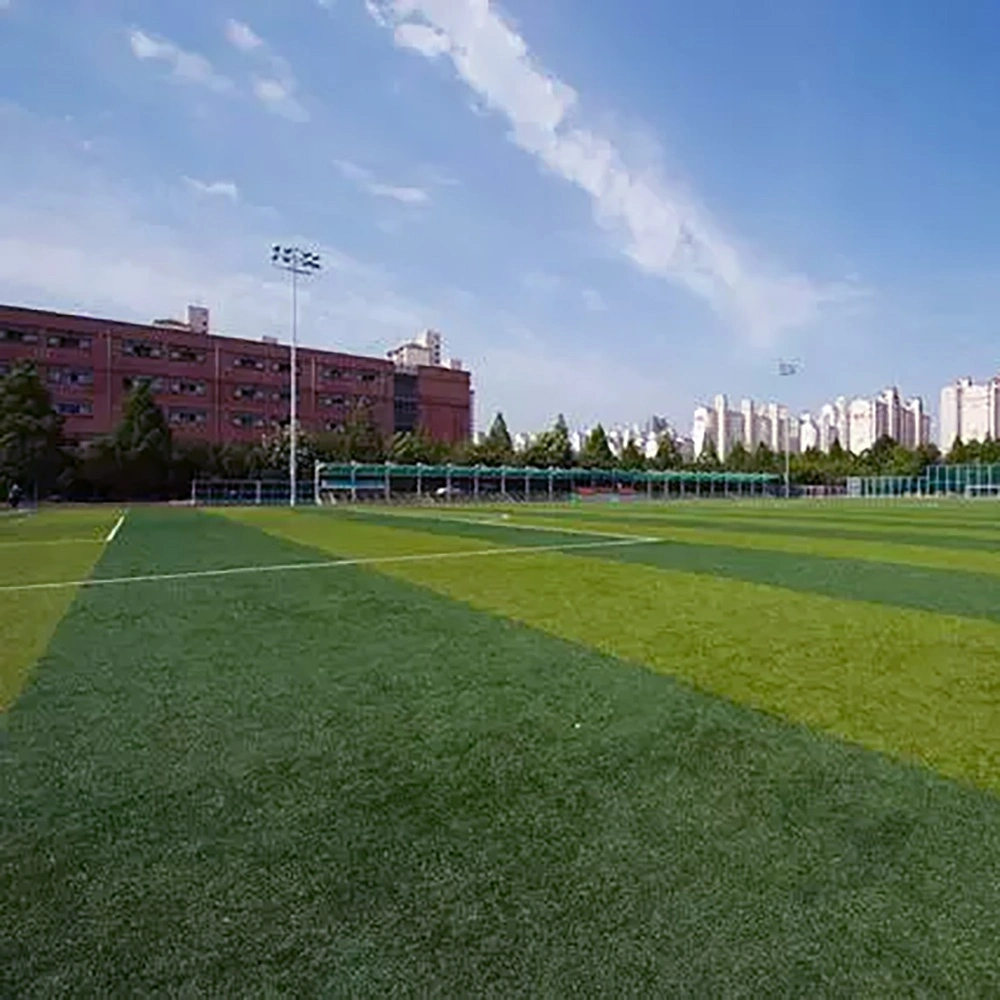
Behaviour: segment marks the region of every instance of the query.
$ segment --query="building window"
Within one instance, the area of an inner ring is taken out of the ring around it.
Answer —
[[[232,421],[233,425],[242,429],[255,429],[266,428],[267,424],[267,418],[259,414],[241,413],[233,414]]]
[[[27,345],[39,343],[39,336],[37,332],[19,330],[15,329],[0,329],[0,341],[4,341],[10,343],[18,343]]]
[[[76,386],[89,386],[93,384],[93,369],[88,368],[48,367],[47,382],[53,385]]]
[[[56,410],[60,415],[69,416],[92,416],[93,411],[91,402],[86,401],[57,401],[55,405]]]
[[[332,420],[325,423],[325,430],[332,432],[336,432],[342,429],[343,425],[340,421]]]
[[[151,341],[135,339],[128,339],[121,342],[121,353],[125,356],[154,359],[161,359],[164,355],[163,345],[155,341]]]
[[[280,374],[289,374],[291,369],[290,361],[275,361],[271,363],[271,368],[272,372]],[[302,369],[302,365],[297,363],[296,368],[297,374],[301,375]]]
[[[324,407],[334,407],[346,405],[346,397],[342,395],[321,395],[319,398],[320,405]]]
[[[191,348],[181,345],[172,344],[169,348],[169,354],[170,360],[186,363],[202,364],[206,361],[207,355],[205,351]]]
[[[343,378],[345,373],[342,369],[335,367],[327,367],[322,370],[322,375],[323,379],[336,380]]]
[[[239,385],[234,388],[233,393],[233,398],[239,400],[265,401],[267,397],[266,391],[262,388],[258,386],[248,385]]]
[[[173,425],[188,426],[203,426],[207,421],[207,414],[205,410],[170,409],[168,417],[169,423]]]
[[[141,385],[148,385],[153,393],[159,393],[164,391],[164,380],[158,376],[148,375],[135,375],[131,376],[124,376],[122,380],[123,389],[126,391],[131,391]]]
[[[205,380],[180,379],[170,383],[169,388],[170,393],[178,395],[205,395],[207,388]]]
[[[274,390],[271,394],[271,400],[274,402],[290,402],[291,398],[291,389]],[[301,396],[301,391],[299,395]]]
[[[90,350],[92,346],[92,339],[89,337],[65,334],[53,334],[48,336],[47,341],[47,346],[51,348],[85,350]]]
[[[370,371],[359,371],[357,374],[357,381],[365,383],[373,383],[378,379],[379,373]]]
[[[245,369],[249,369],[265,371],[265,360],[252,356],[241,356],[234,361],[234,367]]]

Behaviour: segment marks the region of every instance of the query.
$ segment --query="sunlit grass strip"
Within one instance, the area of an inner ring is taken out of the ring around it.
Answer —
[[[541,554],[530,559],[514,556],[493,560],[489,572],[471,574],[454,564],[418,564],[377,567],[379,571],[422,584],[444,594],[566,638],[682,678],[707,691],[820,728],[878,750],[922,762],[946,774],[1000,791],[1000,626],[991,623],[797,593],[778,588],[568,555]]]
[[[103,538],[115,520],[111,512],[69,511],[44,512],[25,518],[15,533],[8,525],[0,543],[0,586],[21,586],[54,579],[80,580],[87,578],[104,551]],[[22,690],[33,666],[44,652],[58,623],[74,599],[76,591],[72,588],[52,592],[0,593],[0,710],[7,708]],[[67,541],[65,535],[76,532],[86,537]]]

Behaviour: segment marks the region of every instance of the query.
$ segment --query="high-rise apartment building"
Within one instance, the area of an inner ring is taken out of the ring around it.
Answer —
[[[957,438],[964,442],[1000,439],[1000,374],[984,383],[974,383],[971,378],[962,378],[942,389],[940,403],[940,447],[946,451],[951,448]]]
[[[930,441],[930,420],[922,400],[918,397],[904,401],[896,387],[889,387],[873,398],[838,398],[822,407],[816,420],[808,411],[795,418],[786,406],[773,402],[758,404],[748,399],[742,399],[739,410],[730,410],[725,395],[716,396],[712,407],[699,407],[695,411],[692,437],[696,454],[701,454],[709,440],[723,460],[737,440],[750,451],[762,443],[775,452],[798,452],[813,448],[828,452],[836,441],[845,449],[857,453],[872,447],[879,438],[886,436],[911,449]],[[995,398],[1000,402],[1000,388]]]

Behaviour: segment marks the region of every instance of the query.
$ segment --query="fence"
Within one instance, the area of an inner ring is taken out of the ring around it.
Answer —
[[[611,502],[644,499],[767,497],[781,494],[781,477],[771,474],[675,470],[643,471],[587,469],[543,469],[520,467],[450,466],[344,463],[317,463],[313,482],[298,482],[297,503],[318,503],[332,500],[355,502],[373,501],[392,502],[504,500],[525,501],[605,500]],[[287,504],[291,495],[287,479],[259,480],[197,480],[192,484],[191,503],[207,505],[268,505]]]
[[[930,465],[921,476],[882,476],[850,477],[847,481],[847,495],[851,497],[876,498],[923,496],[1000,494],[1000,464],[985,465]]]

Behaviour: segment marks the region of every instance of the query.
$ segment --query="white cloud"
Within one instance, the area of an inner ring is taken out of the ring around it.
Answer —
[[[133,29],[129,36],[131,50],[137,59],[159,61],[169,66],[174,78],[184,82],[204,86],[221,94],[233,90],[232,80],[216,72],[210,61],[200,54],[186,51],[165,39],[154,37],[139,29]]]
[[[764,262],[718,225],[690,193],[654,173],[632,167],[611,141],[581,123],[578,93],[534,61],[523,38],[512,29],[487,0],[366,0],[366,7],[377,22],[393,29],[394,44],[432,58],[446,54],[460,78],[486,107],[505,116],[511,127],[510,139],[558,177],[577,186],[589,196],[596,221],[622,240],[624,253],[642,270],[681,284],[731,320],[756,343],[768,343],[783,331],[811,324],[829,304],[857,296],[858,288],[849,283],[823,284]]]
[[[219,197],[227,199],[234,203],[239,200],[239,189],[233,181],[223,181],[207,182],[189,177],[184,177],[184,181],[196,194],[212,197]]]
[[[226,23],[224,31],[227,42],[257,62],[259,69],[253,80],[252,91],[257,100],[268,110],[289,120],[302,123],[309,120],[309,113],[297,97],[298,83],[287,60],[276,54],[265,40],[247,24],[230,18]]]
[[[309,114],[295,96],[296,82],[290,78],[283,79],[268,77],[259,77],[254,80],[253,91],[258,100],[269,110],[292,121],[299,122],[309,121]]]
[[[447,35],[424,24],[402,23],[395,28],[394,38],[397,45],[415,50],[428,57],[434,57],[449,51],[450,45]]]
[[[428,192],[422,188],[410,186],[396,186],[378,181],[369,170],[349,161],[337,160],[334,164],[344,177],[372,196],[391,199],[406,205],[415,205],[426,204],[430,199]]]
[[[244,52],[251,52],[259,48],[264,44],[262,39],[244,22],[232,19],[226,21],[225,36],[228,42],[236,48]]]

